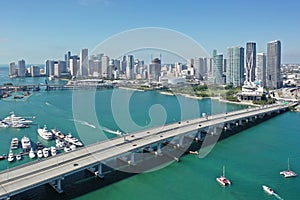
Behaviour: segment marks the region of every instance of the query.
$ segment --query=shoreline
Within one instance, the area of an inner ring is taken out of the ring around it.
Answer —
[[[254,104],[251,102],[236,102],[230,101],[223,99],[222,99],[218,97],[200,97],[194,96],[187,94],[178,93],[178,95],[184,96],[184,97],[193,99],[202,100],[200,99],[205,99],[210,98],[208,99],[218,100],[220,102],[235,104],[244,105],[259,107],[261,105]],[[175,96],[175,94],[167,92],[159,92],[159,93],[164,95]]]
[[[142,92],[146,91],[144,90],[133,88],[121,86],[116,88],[127,90],[129,90]]]

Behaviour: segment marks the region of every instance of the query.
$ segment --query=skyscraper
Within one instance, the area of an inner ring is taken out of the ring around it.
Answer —
[[[12,77],[16,76],[17,74],[17,70],[15,62],[11,62],[13,63],[10,63],[9,71],[9,75]]]
[[[70,73],[72,76],[76,76],[78,71],[78,66],[77,64],[79,59],[77,55],[72,56],[70,57],[68,62]]]
[[[264,87],[266,86],[266,55],[263,53],[258,53],[257,56],[256,65],[255,78],[256,76],[255,80],[260,83],[261,86]]]
[[[132,79],[134,78],[133,75],[134,62],[134,58],[133,55],[129,55],[127,56],[126,69],[126,78],[128,79]]]
[[[212,62],[213,60],[212,67],[212,71],[209,78],[209,82],[213,84],[221,85],[224,84],[223,79],[223,72],[222,74],[223,68],[223,54],[219,54],[218,55],[217,50],[213,50],[213,57]]]
[[[80,53],[80,63],[78,75],[81,76],[88,76],[88,49],[82,49]]]
[[[233,47],[227,48],[227,58],[226,77],[226,84],[228,85],[232,84],[235,87],[241,86],[243,84],[244,80],[244,48],[242,47],[236,46],[238,47]]]
[[[26,71],[25,64],[25,60],[21,59],[23,60],[19,60],[18,63],[18,76],[21,77],[25,77]]]
[[[279,40],[275,40],[267,43],[267,54],[266,79],[266,88],[277,89],[281,87],[282,87],[282,81],[280,72],[281,60],[281,43]]]
[[[105,55],[103,55],[101,59],[101,64],[102,68],[101,72],[102,70],[102,77],[104,77],[108,78],[109,69],[108,71],[109,65],[109,57]]]
[[[245,73],[246,75],[245,80],[248,82],[254,82],[255,78],[256,59],[256,43],[252,42],[248,42],[247,44],[246,42],[246,60]]]
[[[161,70],[161,60],[158,58],[154,58],[156,59],[153,59],[151,64],[149,64],[148,69],[148,79],[151,80],[159,81],[160,74]]]

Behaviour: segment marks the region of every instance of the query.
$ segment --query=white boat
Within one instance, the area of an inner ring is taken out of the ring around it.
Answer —
[[[225,177],[225,166],[223,166],[223,175],[217,178],[216,177],[217,183],[218,181],[221,185],[226,186],[231,185],[231,184],[230,180]]]
[[[51,140],[53,138],[53,134],[47,130],[47,128],[45,124],[43,128],[38,128],[37,131],[40,136],[44,139],[47,140]]]
[[[56,147],[52,146],[50,147],[51,155],[54,156],[57,154]]]
[[[11,143],[11,148],[12,150],[17,149],[18,149],[19,145],[19,141],[18,138],[12,138]]]
[[[297,175],[294,171],[290,170],[290,166],[289,159],[288,157],[288,169],[280,172],[280,174],[284,176],[286,178],[292,177],[296,177]]]
[[[8,153],[8,158],[7,158],[9,162],[13,162],[14,160],[14,156],[12,151],[10,149],[9,155]]]
[[[29,138],[25,136],[23,136],[21,140],[21,142],[23,150],[27,151],[28,150],[31,148],[31,143]]]
[[[31,124],[32,122],[31,120],[27,120],[21,117],[16,116],[13,111],[12,113],[11,111],[10,116],[4,118],[3,121],[9,124],[14,124],[14,123],[18,124],[22,124],[27,125]]]
[[[66,144],[64,143],[66,142],[60,139],[56,139],[55,142],[56,140],[56,147],[60,148],[65,147]]]
[[[0,128],[8,128],[10,125],[7,123],[3,121],[0,121]]]
[[[66,135],[64,139],[66,140],[64,141],[66,141],[77,146],[83,146],[83,144],[76,138],[71,135],[71,133],[67,134],[69,135]]]
[[[64,149],[65,152],[70,152],[71,150],[71,148],[67,146],[65,146]]]
[[[272,189],[267,186],[263,185],[262,187],[264,191],[271,195],[275,194],[274,193],[274,190]]]
[[[46,159],[49,155],[49,153],[48,148],[43,148],[42,153],[43,151],[43,155]]]
[[[38,150],[37,153],[38,158],[42,158],[43,157],[43,153],[42,150]]]
[[[76,145],[72,144],[71,146],[70,144],[70,148],[72,151],[76,150]]]
[[[29,152],[29,156],[31,159],[35,158],[36,155],[35,154],[32,148],[31,148]]]
[[[22,158],[21,154],[17,154],[16,157],[17,160],[21,160]]]
[[[57,138],[64,139],[65,135],[59,130],[55,128],[55,129],[50,130],[52,131],[52,132]]]

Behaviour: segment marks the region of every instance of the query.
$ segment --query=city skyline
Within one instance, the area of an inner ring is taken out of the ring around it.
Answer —
[[[267,51],[267,42],[274,40],[282,40],[282,63],[300,63],[300,56],[299,43],[296,38],[300,31],[295,25],[297,21],[296,13],[299,6],[299,2],[291,2],[283,4],[272,1],[259,2],[257,1],[245,2],[241,5],[236,0],[215,3],[211,2],[194,2],[190,3],[180,1],[146,2],[135,1],[130,3],[117,0],[68,0],[61,2],[48,2],[20,1],[14,0],[1,2],[0,11],[1,21],[0,46],[0,63],[4,64],[23,58],[30,63],[43,63],[48,59],[62,59],[60,54],[69,50],[79,55],[79,50],[84,48],[93,49],[100,43],[111,36],[130,29],[146,27],[160,27],[175,30],[187,35],[194,39],[210,53],[215,49],[224,54],[227,48],[233,46],[240,46],[245,47],[246,42],[257,42],[257,53]],[[255,11],[255,15],[246,15],[251,11]],[[282,12],[274,12],[275,9]]]

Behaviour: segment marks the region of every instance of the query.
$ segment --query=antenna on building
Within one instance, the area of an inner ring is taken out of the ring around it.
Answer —
[[[162,54],[160,52],[160,63],[162,63]]]

